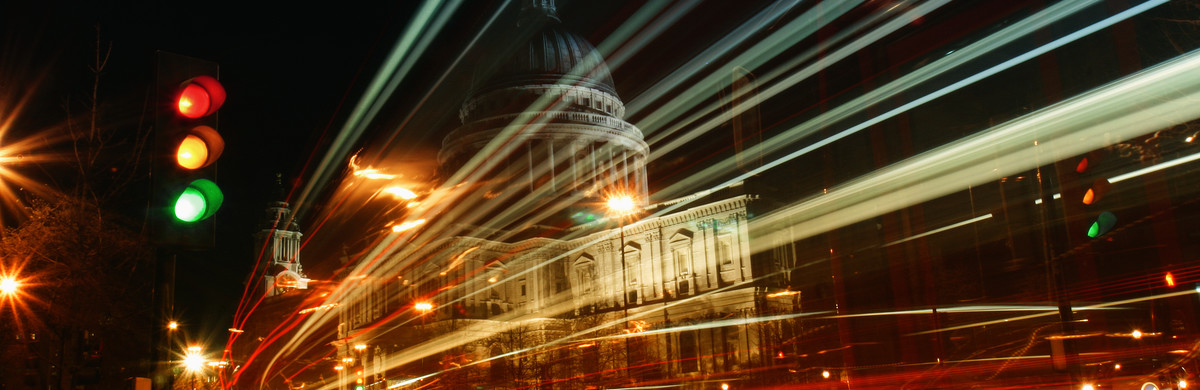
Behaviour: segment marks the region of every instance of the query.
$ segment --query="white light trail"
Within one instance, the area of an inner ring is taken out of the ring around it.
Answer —
[[[448,21],[456,9],[462,4],[462,0],[440,1],[425,0],[410,21],[407,28],[393,46],[387,58],[352,111],[326,153],[317,165],[311,179],[307,183],[297,202],[297,208],[303,205],[312,192],[325,187],[338,165],[334,162],[344,159],[378,113],[421,56]]]
[[[627,112],[630,117],[635,117],[650,104],[667,96],[693,99],[695,95],[711,95],[703,91],[711,91],[723,82],[728,75],[723,72],[713,72],[703,80],[695,83],[687,81],[707,68],[713,59],[721,59],[732,50],[777,21],[800,3],[799,1],[778,1],[732,31],[722,39],[691,59],[684,65],[648,88],[645,92],[627,103]],[[817,29],[861,3],[861,1],[839,1],[829,5],[821,4],[788,24],[731,61],[753,70],[785,49],[809,36]],[[687,111],[691,105],[679,103],[673,105],[674,98],[657,111],[678,112]],[[690,88],[682,93],[673,93],[676,87],[691,84]],[[647,117],[647,121],[661,118],[665,121],[668,115],[652,115]],[[640,126],[651,128],[658,127],[652,122],[641,122]]]
[[[885,247],[917,239],[942,232],[988,219],[994,216],[990,213],[985,215],[973,218],[949,225],[936,229],[895,241],[882,245]]]
[[[874,43],[879,39],[909,24],[913,19],[922,17],[948,1],[934,1],[922,4],[902,14],[890,11],[878,12],[866,21],[859,22],[849,28],[840,30],[831,38],[790,59],[787,64],[779,66],[757,80],[760,85],[769,86],[757,96],[762,100],[766,100],[827,68],[842,59]],[[683,120],[676,119],[677,115],[694,110],[701,98],[713,95],[694,87],[646,118],[641,124],[648,133],[658,133],[656,122],[671,124],[671,128],[651,139],[654,156],[661,156],[680,147],[689,140],[718,126],[725,119],[716,117],[699,126],[692,126],[695,121],[721,109],[719,103],[712,104]],[[818,30],[844,12],[848,12],[855,3],[849,2],[839,2],[834,6],[821,6],[810,10],[810,14],[792,21],[785,27],[734,60],[735,64],[747,64],[746,69],[755,69],[755,65],[775,57]],[[730,76],[725,70],[715,73],[706,80],[712,92]],[[688,134],[664,145],[659,143],[665,137],[689,127]],[[858,34],[864,35],[843,46],[835,46],[843,40],[851,38]],[[890,16],[891,20],[876,28],[870,28]],[[793,68],[810,61],[809,65],[793,72]]]
[[[1200,117],[1200,107],[1194,104],[1200,97],[1200,52],[1192,52],[1050,107],[954,142],[863,176],[815,198],[782,209],[760,219],[761,226],[775,239],[800,239],[987,182],[993,177],[1018,173],[1038,166],[1045,150],[1053,150],[1060,155],[1074,155],[1102,147],[1111,142],[1133,138],[1153,131]]]
[[[996,324],[1050,316],[1055,316],[1059,314],[1058,308],[1051,310],[1047,310],[1043,312],[1021,316],[1004,318],[995,320],[979,322],[912,333],[905,336],[928,334],[986,326]],[[1135,298],[1093,305],[1072,307],[1072,310],[1078,311],[1087,310],[1096,310],[1134,303],[1179,296],[1195,294],[1195,292],[1190,290],[1186,290]]]
[[[1200,160],[1200,152],[1183,157],[1151,166],[1113,177],[1108,179],[1108,182],[1115,183],[1141,176],[1145,174],[1150,173],[1184,164],[1198,160]]]
[[[795,142],[879,103],[890,99],[914,86],[928,81],[958,67],[1079,11],[1090,3],[1082,2],[1062,2],[986,37],[935,62],[905,75],[894,81],[819,115],[764,142],[762,146],[762,154],[769,154],[784,150]],[[1160,0],[1142,4],[1060,38],[919,98],[908,102],[883,114],[788,154],[751,171],[728,180],[713,187],[719,188],[740,182],[846,137],[971,84],[1071,42],[1089,34],[1136,15],[1164,2]],[[736,158],[732,157],[711,165],[692,177],[721,177],[727,172],[736,172]],[[670,197],[694,191],[692,184],[685,181],[664,189],[658,194]],[[805,73],[813,73],[818,69],[807,69]],[[772,96],[771,92],[763,92],[764,97]],[[780,87],[789,86],[781,83]]]

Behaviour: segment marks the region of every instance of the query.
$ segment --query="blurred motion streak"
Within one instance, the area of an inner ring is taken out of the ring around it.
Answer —
[[[760,222],[768,230],[782,232],[790,231],[793,237],[807,237],[890,211],[896,210],[960,190],[966,186],[984,183],[992,175],[1007,175],[1037,167],[1050,149],[1062,154],[1077,154],[1102,147],[1109,142],[1136,137],[1170,125],[1200,117],[1200,108],[1193,103],[1200,98],[1200,52],[1191,52],[1154,67],[1018,119],[956,141],[848,182],[815,199],[798,203],[762,218]],[[978,152],[984,149],[1003,152],[996,158]]]

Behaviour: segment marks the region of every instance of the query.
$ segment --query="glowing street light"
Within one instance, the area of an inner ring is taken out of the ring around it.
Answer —
[[[627,195],[618,195],[607,199],[607,206],[610,212],[611,213],[616,216],[625,216],[631,214],[636,208],[636,203],[632,197]]]
[[[186,370],[190,372],[194,372],[202,370],[207,362],[201,354],[201,347],[197,346],[189,346],[183,360],[183,364]]]
[[[179,326],[179,323],[176,321],[171,321],[167,324],[167,328],[170,330],[177,330]]]
[[[353,346],[353,347],[356,351],[361,352],[367,349],[367,345],[362,343],[360,343]]]
[[[431,311],[433,307],[432,303],[426,302],[419,302],[415,304],[414,305],[414,309],[415,309],[422,312],[426,312]]]
[[[0,279],[0,294],[4,295],[9,296],[13,295],[17,293],[20,287],[20,282],[13,277],[7,276]]]

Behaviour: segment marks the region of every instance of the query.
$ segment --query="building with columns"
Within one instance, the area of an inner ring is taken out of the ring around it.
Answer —
[[[739,45],[788,42],[769,62],[742,61],[740,50],[711,66],[729,83],[720,87],[723,123],[685,146],[712,147],[701,172],[745,178],[703,193],[652,203],[646,195],[657,190],[645,166],[651,154],[642,130],[627,121],[614,81],[590,44],[561,23],[550,0],[528,0],[513,25],[516,46],[497,48],[498,65],[480,62],[472,92],[459,109],[460,126],[446,134],[439,155],[442,188],[468,189],[429,221],[435,240],[397,233],[386,250],[359,260],[366,272],[341,275],[348,292],[337,302],[336,354],[362,370],[367,388],[722,388],[924,388],[1090,386],[1096,381],[1177,386],[1197,371],[1196,253],[1200,245],[1188,223],[1197,218],[1195,156],[1197,35],[1180,33],[1184,3],[1130,5],[1120,1],[1039,3],[1001,2],[935,4],[822,2],[797,6]],[[604,199],[611,194],[631,195],[639,204],[635,216],[606,215]],[[777,95],[757,97],[756,71]],[[827,23],[802,39],[774,34],[805,31],[814,23]],[[850,50],[845,45],[878,31],[895,27]],[[344,369],[341,383],[352,383],[353,374]]]
[[[625,111],[603,59],[587,40],[569,31],[558,18],[553,0],[524,1],[514,35],[529,38],[500,57],[511,59],[476,73],[475,87],[458,112],[462,125],[447,135],[438,157],[445,186],[474,185],[479,196],[456,205],[458,214],[474,217],[452,229],[462,233],[413,250],[401,250],[385,260],[396,263],[422,258],[389,278],[365,277],[353,303],[340,310],[339,354],[359,359],[369,388],[421,387],[424,376],[450,370],[439,382],[500,388],[541,383],[547,388],[578,388],[597,385],[618,386],[651,379],[739,378],[741,369],[761,364],[762,326],[737,321],[759,313],[768,289],[754,278],[747,211],[757,198],[738,185],[714,193],[650,205],[646,166],[649,150],[640,130],[622,119]],[[617,194],[632,197],[638,210],[631,216],[614,216],[597,206]],[[716,319],[727,321],[729,325],[674,332],[680,324],[702,324]],[[400,326],[378,326],[388,320],[401,322]]]
[[[307,289],[308,279],[304,272],[300,259],[300,250],[303,236],[287,202],[275,201],[270,203],[266,209],[259,231],[255,233],[255,248],[261,266],[266,270],[261,289],[266,296],[276,296],[297,289]]]

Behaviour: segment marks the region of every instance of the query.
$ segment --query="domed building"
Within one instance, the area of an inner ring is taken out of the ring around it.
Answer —
[[[482,228],[508,232],[505,236],[519,239],[548,234],[544,231],[520,233],[531,225],[560,226],[569,225],[569,215],[579,211],[573,205],[601,200],[606,196],[621,194],[644,203],[648,196],[646,165],[649,151],[640,129],[624,120],[625,108],[617,93],[608,67],[591,43],[563,27],[551,0],[526,1],[522,8],[516,36],[529,38],[522,43],[497,50],[492,55],[505,60],[477,69],[472,92],[460,107],[458,116],[463,124],[446,136],[438,156],[440,173],[448,185],[464,184],[477,186],[483,199],[472,199],[462,204],[476,211]],[[505,218],[498,222],[489,222],[490,218],[502,211],[509,215],[524,215],[530,218]],[[507,205],[503,210],[493,206],[500,203]]]
[[[491,55],[504,60],[475,70],[472,90],[457,114],[463,124],[446,135],[438,157],[443,189],[470,186],[466,196],[438,218],[460,221],[455,235],[411,251],[399,250],[388,262],[406,263],[406,259],[425,259],[400,271],[397,277],[378,280],[360,300],[341,311],[338,336],[339,354],[362,365],[341,372],[363,372],[368,387],[404,388],[421,386],[426,375],[441,372],[439,386],[471,385],[503,388],[528,381],[553,382],[567,377],[552,388],[578,388],[590,384],[627,384],[657,378],[692,378],[748,366],[748,361],[763,359],[750,345],[757,341],[750,325],[736,325],[714,330],[671,332],[670,325],[752,315],[754,303],[746,207],[754,198],[729,191],[690,197],[700,205],[676,211],[661,211],[687,203],[679,201],[650,205],[647,172],[649,149],[639,128],[624,120],[625,107],[617,92],[608,67],[594,46],[562,25],[551,0],[524,1],[516,24],[518,43]],[[616,197],[631,199],[633,215],[613,215],[604,209],[606,200]],[[592,337],[619,337],[635,332],[648,335],[602,343],[579,342]],[[398,327],[378,325],[397,316],[408,318]],[[512,352],[545,350],[510,358]],[[594,371],[608,371],[600,377],[584,378]]]

